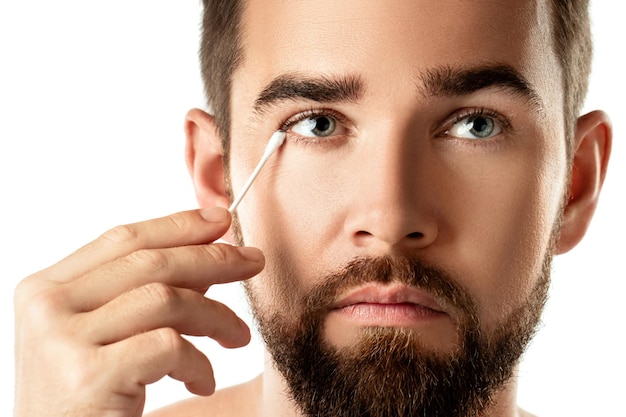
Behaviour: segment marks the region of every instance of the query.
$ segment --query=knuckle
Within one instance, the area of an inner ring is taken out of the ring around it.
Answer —
[[[226,264],[230,262],[231,256],[229,249],[226,245],[206,245],[202,246],[212,262],[216,264]]]
[[[13,296],[14,304],[17,308],[18,307],[27,302],[29,299],[33,290],[34,284],[32,277],[24,279],[18,283],[14,290]]]
[[[75,365],[68,368],[65,373],[67,380],[68,390],[75,393],[83,391],[87,387],[91,386],[102,377],[101,360],[98,356],[96,351],[90,351],[78,352],[72,355],[72,363]]]
[[[167,220],[175,230],[182,231],[189,230],[190,226],[189,218],[181,213],[176,213],[166,217]]]
[[[156,331],[156,335],[158,342],[165,350],[173,352],[182,352],[185,347],[185,343],[181,335],[174,329],[169,327],[167,328],[161,328]]]
[[[171,287],[163,283],[157,282],[152,282],[141,287],[140,290],[144,293],[146,298],[149,299],[151,304],[155,304],[165,308],[169,307],[172,308],[177,305],[180,298],[175,290]]]
[[[147,271],[156,272],[163,271],[167,269],[169,265],[169,258],[166,252],[162,250],[148,249],[144,249],[133,252],[128,257],[128,261],[135,266]]]
[[[127,244],[132,245],[136,243],[139,239],[139,232],[135,226],[131,225],[120,225],[113,228],[102,234],[101,239],[107,240],[112,242],[116,244]]]
[[[31,323],[34,323],[40,326],[45,323],[49,323],[51,319],[58,316],[66,304],[66,298],[64,293],[59,286],[38,293],[28,298],[21,301],[20,312],[20,316],[25,320]]]
[[[29,302],[31,298],[37,294],[50,288],[54,288],[56,286],[45,274],[46,270],[42,270],[23,279],[15,286],[13,294],[14,304],[16,307],[21,305],[21,304]]]

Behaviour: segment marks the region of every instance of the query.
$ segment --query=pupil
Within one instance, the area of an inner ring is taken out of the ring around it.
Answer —
[[[320,117],[316,119],[315,129],[320,132],[324,132],[328,130],[331,126],[331,121],[326,117]]]
[[[472,127],[471,129],[475,135],[482,137],[488,136],[491,132],[493,127],[493,122],[489,119],[482,117],[478,117],[471,120]]]

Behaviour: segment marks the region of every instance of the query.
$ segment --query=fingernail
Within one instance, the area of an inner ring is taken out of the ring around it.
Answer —
[[[237,249],[243,257],[249,260],[256,262],[260,262],[264,261],[264,256],[260,250],[256,248],[250,247],[238,247]]]
[[[220,207],[211,207],[207,208],[201,208],[199,211],[200,216],[204,219],[209,222],[222,222],[226,221],[229,215],[228,211],[224,208]]]

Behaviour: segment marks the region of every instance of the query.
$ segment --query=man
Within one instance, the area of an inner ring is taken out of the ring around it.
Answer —
[[[156,415],[371,415],[522,416],[515,402],[515,367],[535,329],[546,296],[552,254],[566,252],[580,241],[592,216],[606,169],[611,139],[608,118],[599,111],[577,118],[585,92],[589,61],[586,6],[556,2],[406,1],[227,2],[206,5],[203,71],[214,116],[193,109],[186,118],[187,160],[202,210],[114,229],[58,264],[23,281],[15,296],[19,320],[16,415],[141,415],[146,385],[168,374],[199,395],[213,392],[210,362],[179,334],[208,335],[229,348],[246,344],[248,328],[225,307],[201,296],[210,285],[256,277],[245,284],[270,356],[264,374],[249,383],[164,409]],[[224,209],[257,163],[270,136],[278,128],[287,132],[287,141],[268,164],[232,220]],[[224,235],[242,247],[210,243]]]

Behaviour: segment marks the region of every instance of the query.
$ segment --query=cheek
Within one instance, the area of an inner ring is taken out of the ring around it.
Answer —
[[[341,235],[341,217],[338,213],[345,201],[345,181],[342,181],[345,165],[341,165],[339,155],[319,155],[304,151],[291,144],[287,144],[279,162],[279,167],[276,171],[276,188],[270,202],[268,199],[268,214],[273,212],[267,232],[272,232],[273,238],[284,243],[284,248],[292,259],[299,259],[303,266],[305,275],[311,271],[319,271],[331,261],[327,253]]]
[[[332,244],[338,237],[341,222],[336,214],[341,201],[342,189],[341,175],[337,170],[338,165],[331,162],[337,158],[311,155],[298,149],[292,144],[286,143],[265,167],[239,207],[241,226],[246,245],[259,247],[266,255],[266,267],[260,276],[254,279],[252,287],[256,294],[272,294],[264,299],[264,304],[284,308],[298,298],[315,281],[315,277],[332,266],[347,260],[329,256]],[[244,175],[232,180],[235,187],[246,180]],[[242,171],[250,171],[254,168],[248,167]]]
[[[506,316],[515,308],[525,302],[541,273],[544,261],[549,251],[554,225],[558,218],[564,191],[564,165],[551,162],[557,160],[564,161],[564,157],[556,159],[554,153],[545,153],[529,149],[522,159],[519,154],[515,157],[497,164],[481,164],[481,176],[456,178],[466,191],[454,203],[456,216],[450,213],[448,217],[453,224],[450,228],[463,236],[455,242],[456,256],[461,267],[458,275],[467,281],[463,284],[472,291],[487,325],[496,318]],[[468,275],[462,271],[471,271]]]

